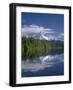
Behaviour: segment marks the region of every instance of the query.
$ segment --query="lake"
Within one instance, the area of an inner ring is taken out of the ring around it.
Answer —
[[[58,51],[54,52],[44,55],[37,57],[33,57],[33,59],[29,58],[28,57],[25,61],[24,58],[21,63],[21,76],[24,77],[30,77],[45,76],[53,76],[64,75],[64,53],[59,51],[57,52]]]

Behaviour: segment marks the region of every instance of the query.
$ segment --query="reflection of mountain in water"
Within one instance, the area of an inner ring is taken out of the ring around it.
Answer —
[[[55,55],[51,55],[41,56],[37,58],[36,58],[33,60],[28,59],[25,61],[24,59],[22,62],[22,68],[23,72],[37,72],[41,70],[45,70],[45,68],[48,68],[53,67],[57,64],[63,62],[64,58],[64,55],[62,54],[57,54]]]

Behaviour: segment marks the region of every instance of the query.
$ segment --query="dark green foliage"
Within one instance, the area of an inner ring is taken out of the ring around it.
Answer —
[[[22,37],[22,59],[32,58],[33,60],[34,57],[38,57],[42,55],[47,54],[54,51],[63,50],[63,46],[64,48],[63,44],[59,45],[60,44],[53,44],[48,41],[44,40],[34,39],[32,37],[30,38]]]

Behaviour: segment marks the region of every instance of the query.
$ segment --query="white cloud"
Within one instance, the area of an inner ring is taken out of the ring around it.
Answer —
[[[62,40],[63,42],[64,38],[64,33],[61,33],[57,32],[54,30],[50,28],[45,28],[45,27],[32,24],[33,25],[24,25],[22,28],[21,32],[22,36],[24,36],[29,37],[29,33],[30,35],[31,33],[34,38],[37,34],[40,34],[40,37],[36,36],[39,38],[41,37],[44,39],[49,40]],[[43,35],[45,38],[42,37]]]
[[[45,32],[49,32],[53,31],[53,30],[49,28],[45,28],[41,26],[36,25],[32,24],[34,25],[24,25],[22,29],[22,35],[24,35],[30,33],[38,33],[43,32],[41,33]]]

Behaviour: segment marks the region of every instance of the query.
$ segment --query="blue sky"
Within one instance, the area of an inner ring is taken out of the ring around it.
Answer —
[[[32,24],[46,27],[47,28],[51,28],[59,32],[63,32],[64,30],[64,15],[62,14],[49,14],[35,13],[26,13],[22,12],[22,17],[21,18],[22,22],[22,26],[25,25],[32,25]]]
[[[63,37],[64,29],[64,15],[62,14],[50,14],[46,13],[48,14],[42,13],[30,13],[22,12],[21,17],[21,24],[23,33],[27,33],[26,34],[31,32],[32,33],[39,33],[40,31],[45,32],[49,32],[47,33],[53,32],[53,33],[57,32],[62,34]],[[56,37],[56,34],[55,35]]]

